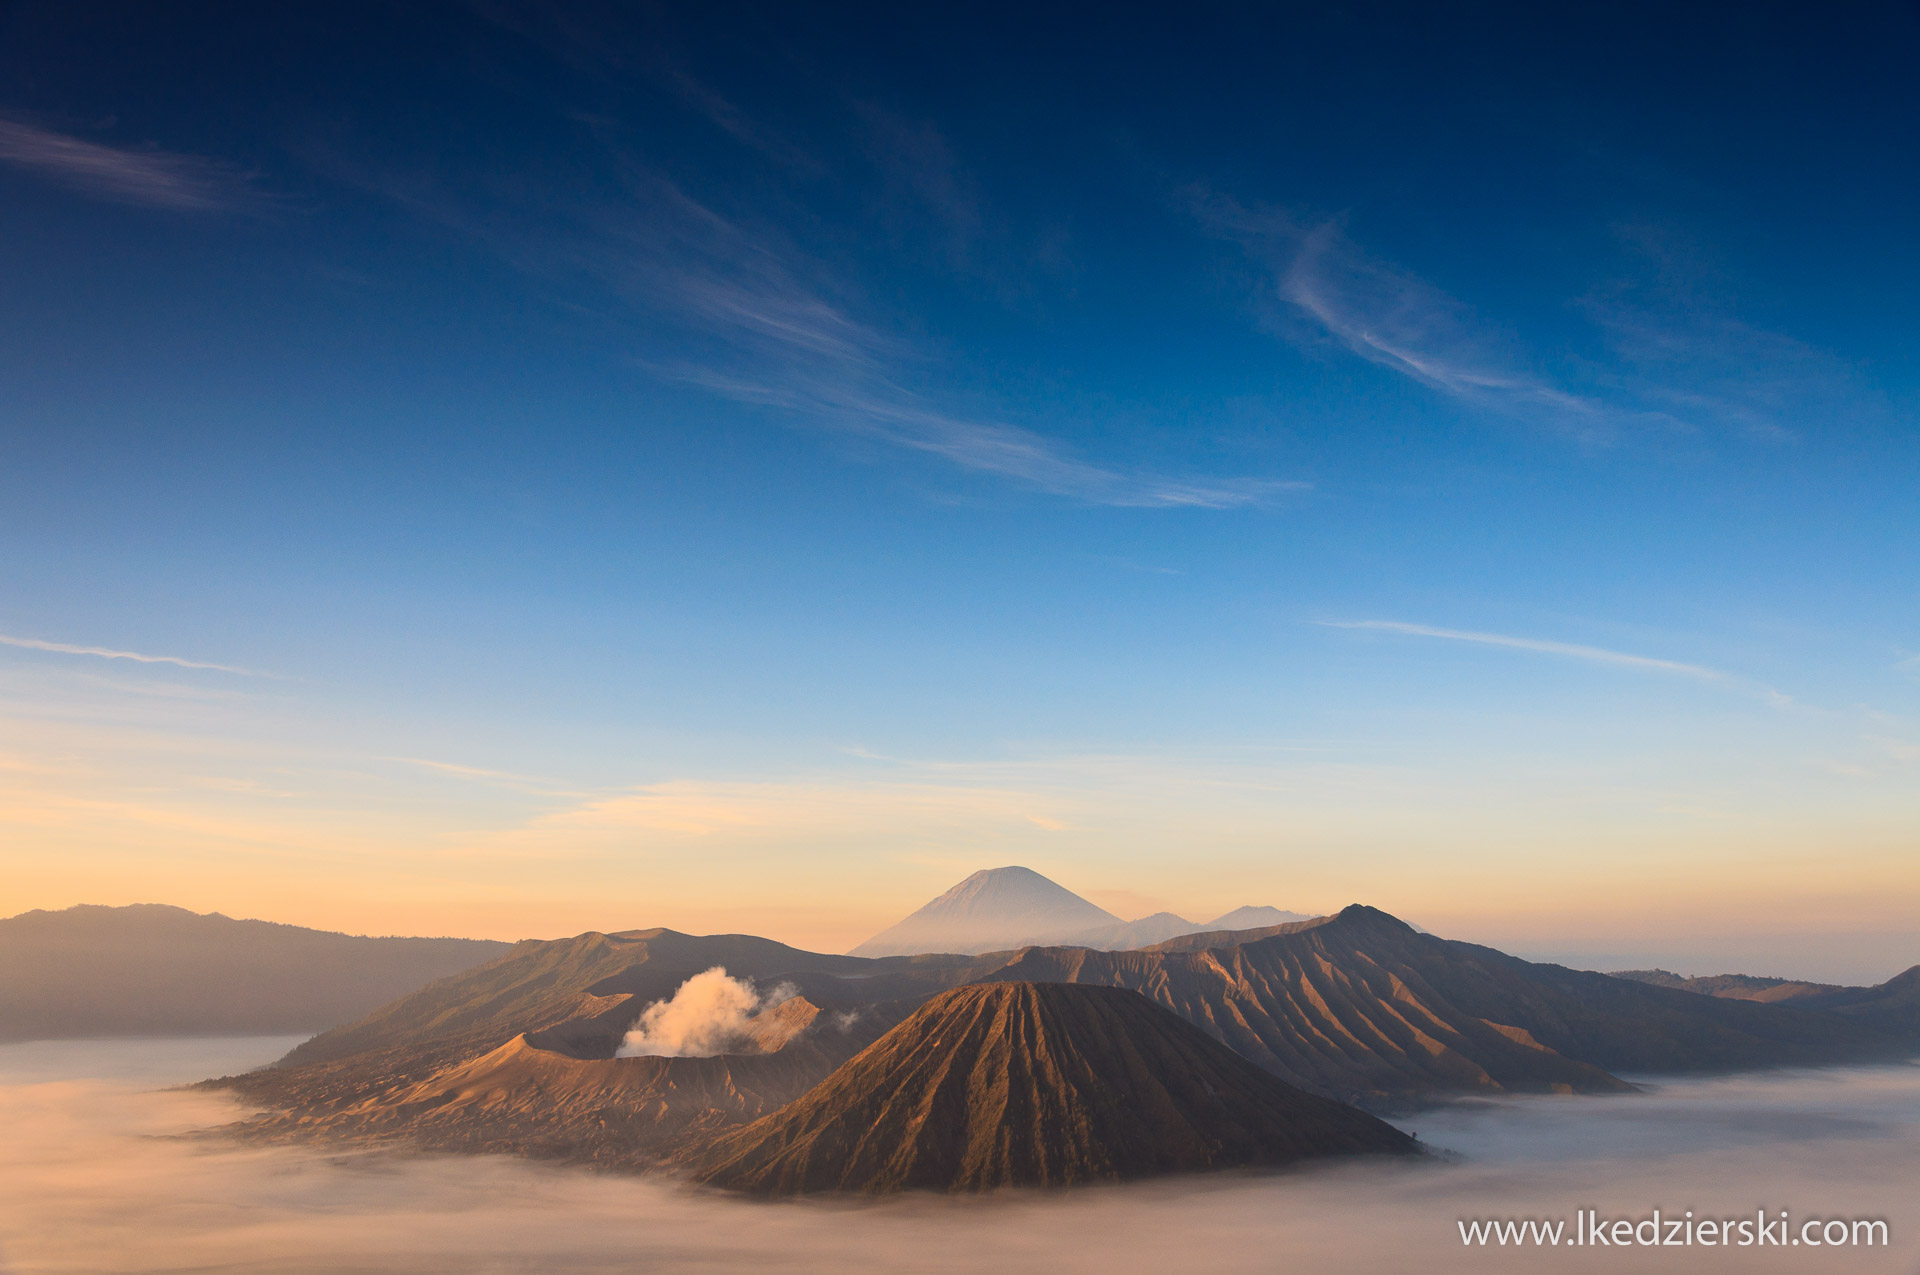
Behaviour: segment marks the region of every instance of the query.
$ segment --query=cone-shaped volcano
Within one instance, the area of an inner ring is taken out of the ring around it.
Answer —
[[[893,926],[851,950],[851,955],[870,957],[923,953],[976,953],[1065,941],[1082,933],[1126,926],[1123,920],[1026,867],[1010,866],[976,872]]]
[[[711,1145],[692,1165],[701,1181],[760,1194],[836,1191],[879,1193],[902,1190],[975,1191],[1015,1185],[1055,1185],[1241,1166],[1273,1166],[1321,1156],[1413,1150],[1413,1140],[1377,1118],[1278,1081],[1190,1024],[1129,990],[1083,985],[997,982],[963,987],[940,994],[797,1101]]]

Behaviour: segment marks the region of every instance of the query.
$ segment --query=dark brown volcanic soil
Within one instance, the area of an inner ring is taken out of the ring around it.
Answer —
[[[962,987],[940,994],[797,1101],[744,1128],[721,1136],[693,1161],[700,1181],[763,1195],[834,1191],[874,1194],[917,1189],[958,1192],[1013,1186],[1053,1186],[1244,1166],[1280,1166],[1315,1157],[1415,1150],[1413,1139],[1372,1116],[1301,1091],[1271,1076],[1196,1028],[1131,991],[1102,987],[1016,982]]]

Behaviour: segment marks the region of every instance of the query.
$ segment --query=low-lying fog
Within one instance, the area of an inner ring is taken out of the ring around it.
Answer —
[[[1461,1153],[1460,1161],[1419,1166],[1349,1166],[1277,1177],[1212,1179],[976,1200],[913,1199],[876,1205],[751,1203],[694,1193],[667,1183],[571,1171],[499,1158],[420,1158],[249,1146],[160,1136],[212,1125],[243,1113],[227,1098],[153,1088],[263,1063],[293,1040],[44,1043],[0,1047],[0,1271],[845,1271],[1154,1272],[1667,1270],[1913,1272],[1920,1249],[1920,1067],[1879,1068],[1670,1083],[1643,1097],[1531,1099],[1467,1105],[1402,1121],[1428,1143]],[[1891,1249],[1462,1249],[1458,1217],[1568,1215],[1577,1206],[1636,1219],[1654,1207],[1721,1216],[1790,1209],[1799,1217],[1886,1217]]]

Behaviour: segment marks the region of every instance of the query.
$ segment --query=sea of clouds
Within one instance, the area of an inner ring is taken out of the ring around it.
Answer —
[[[1920,1268],[1920,1067],[1867,1068],[1668,1083],[1637,1097],[1528,1099],[1459,1105],[1400,1122],[1457,1157],[1421,1165],[1350,1165],[1269,1177],[1228,1177],[961,1200],[918,1198],[866,1205],[829,1202],[749,1203],[654,1180],[572,1170],[496,1157],[425,1157],[252,1145],[184,1135],[246,1114],[228,1097],[156,1087],[262,1064],[294,1041],[57,1042],[0,1048],[0,1272],[367,1271],[422,1272],[671,1271],[1177,1272],[1775,1271],[1910,1275]],[[1891,1250],[1463,1250],[1455,1224],[1460,1217],[1561,1215],[1588,1206],[1608,1216],[1638,1216],[1653,1208],[1718,1215],[1787,1208],[1802,1216],[1884,1216],[1891,1222]]]

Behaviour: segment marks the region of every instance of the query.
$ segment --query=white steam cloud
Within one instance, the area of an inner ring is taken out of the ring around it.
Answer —
[[[650,1004],[626,1035],[615,1056],[707,1057],[734,1051],[750,1039],[754,1016],[794,996],[794,988],[783,983],[762,997],[750,979],[729,978],[724,967],[716,966],[686,980],[671,999]]]

